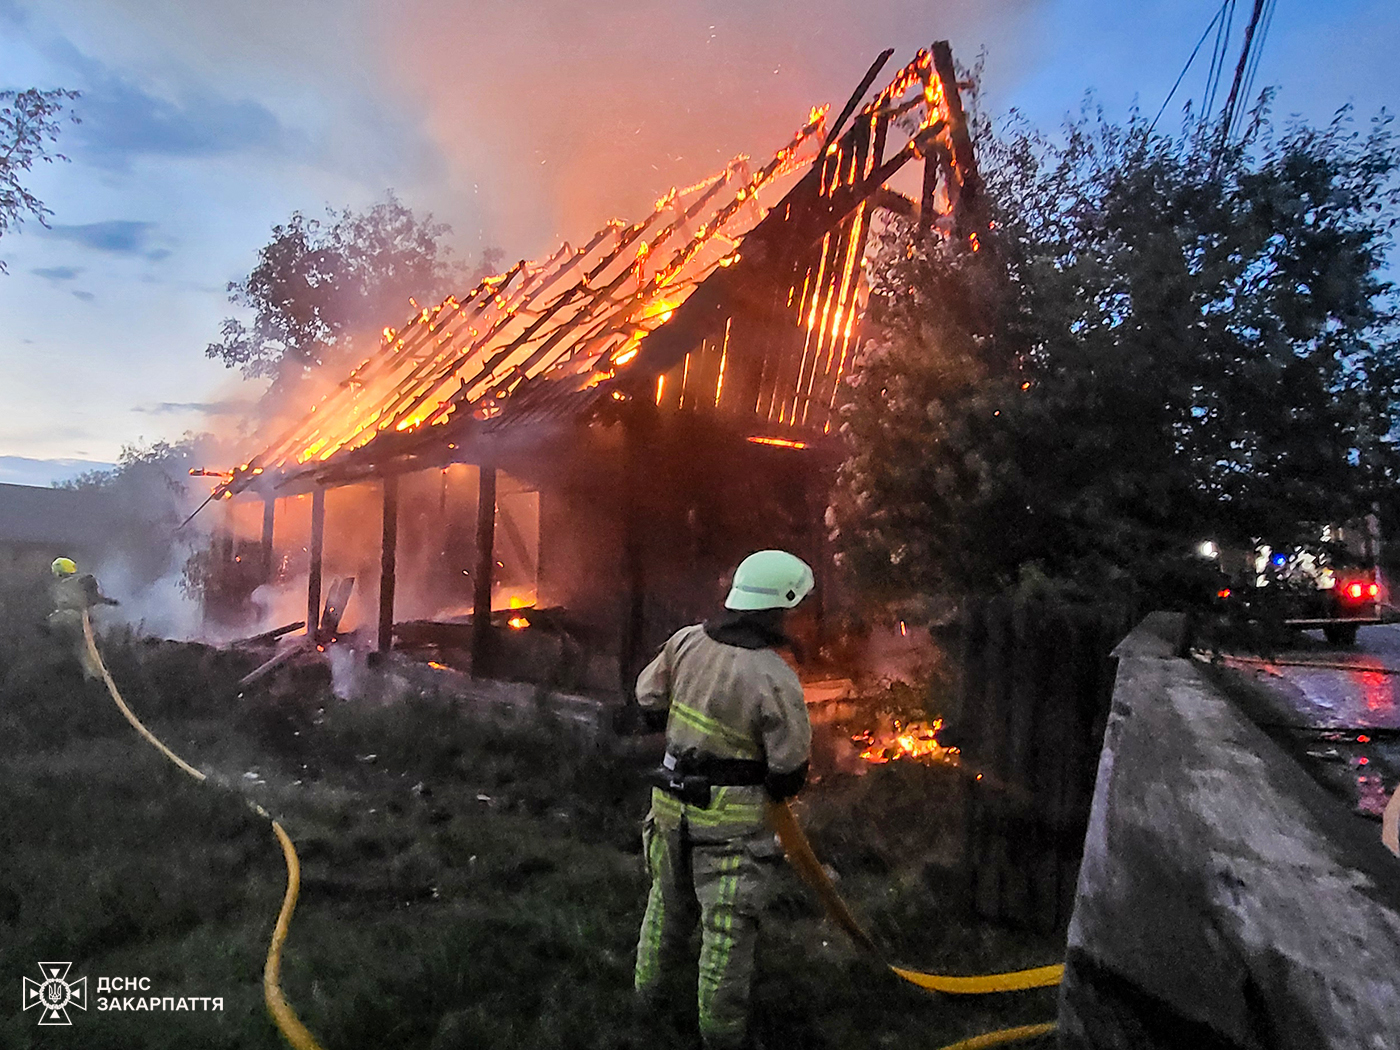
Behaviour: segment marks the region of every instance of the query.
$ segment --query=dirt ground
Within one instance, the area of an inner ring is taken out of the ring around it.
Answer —
[[[154,732],[211,778],[202,785],[181,774],[129,727],[98,683],[84,682],[70,655],[42,632],[42,592],[6,590],[0,640],[0,795],[5,801],[5,848],[0,851],[0,972],[11,991],[11,1008],[0,1011],[0,1046],[20,1048],[64,1041],[20,1009],[20,979],[39,977],[38,961],[66,960],[89,981],[89,1010],[72,1010],[74,1044],[87,1048],[283,1046],[263,1007],[263,959],[284,888],[284,865],[271,831],[240,800],[253,798],[282,820],[301,855],[302,890],[283,965],[283,987],[294,1009],[327,1050],[352,1048],[687,1047],[694,1045],[693,975],[680,977],[676,1008],[669,1016],[639,1017],[629,996],[635,939],[645,892],[638,833],[647,798],[634,746],[580,734],[539,710],[509,721],[483,711],[468,698],[416,695],[392,705],[337,700],[318,671],[296,672],[241,696],[235,683],[254,661],[235,653],[110,633],[103,652],[129,703]],[[893,762],[862,777],[830,776],[803,794],[801,816],[858,914],[899,961],[924,969],[963,973],[1016,968],[1057,960],[1063,945],[963,922],[945,859],[960,786],[949,770]],[[757,1029],[770,1048],[938,1047],[975,1032],[1053,1017],[1054,990],[965,1000],[934,995],[906,986],[863,958],[820,915],[807,890],[784,868],[767,914],[755,996]],[[98,1012],[95,983],[99,976],[149,977],[152,995],[223,997],[223,1012]]]

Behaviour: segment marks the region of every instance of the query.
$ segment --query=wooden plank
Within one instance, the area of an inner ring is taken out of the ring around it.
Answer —
[[[329,591],[324,608],[320,616],[320,629],[319,634],[322,641],[328,643],[334,641],[354,587],[355,576],[342,578],[333,583]]]
[[[277,628],[252,636],[236,640],[229,644],[234,646],[253,645],[263,644],[274,641],[286,634],[299,630],[305,626],[304,621],[296,621]]]

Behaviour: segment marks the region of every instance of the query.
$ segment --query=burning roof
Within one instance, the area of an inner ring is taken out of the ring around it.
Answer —
[[[774,443],[796,445],[830,430],[838,386],[854,356],[863,301],[861,270],[873,199],[895,170],[918,155],[941,163],[950,200],[971,188],[972,165],[947,43],[920,53],[856,113],[856,109],[890,52],[881,56],[834,125],[828,126],[828,107],[815,108],[788,143],[759,168],[742,156],[698,184],[669,192],[639,222],[610,221],[577,249],[566,243],[545,259],[521,263],[384,331],[380,345],[302,417],[221,483],[215,494],[347,479],[382,469],[391,462],[468,460],[475,436],[543,418],[579,418],[603,403],[647,396],[664,408],[732,411]],[[904,137],[903,147],[886,157],[890,129]]]

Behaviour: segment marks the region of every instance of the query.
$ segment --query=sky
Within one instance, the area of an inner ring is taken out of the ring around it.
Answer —
[[[208,429],[226,433],[245,420],[261,388],[203,356],[232,308],[225,288],[251,269],[273,226],[297,211],[369,207],[391,189],[412,209],[452,225],[449,245],[466,260],[495,245],[510,259],[530,258],[586,236],[611,217],[637,217],[672,185],[689,185],[741,152],[763,158],[785,142],[815,103],[841,105],[879,50],[897,48],[891,67],[934,39],[947,39],[965,64],[985,50],[982,105],[995,115],[1016,108],[1042,127],[1056,125],[1092,88],[1113,118],[1135,105],[1155,114],[1221,0],[617,0],[589,5],[550,0],[251,0],[236,5],[198,0],[0,0],[0,89],[66,87],[83,93],[57,147],[70,161],[38,166],[24,181],[52,211],[47,230],[32,220],[0,242],[0,481],[43,484],[116,459],[121,447]],[[1278,85],[1276,111],[1322,123],[1348,101],[1363,115],[1400,105],[1400,6],[1388,0],[1279,0],[1255,86]],[[1172,101],[1167,121],[1206,81],[1204,50]]]

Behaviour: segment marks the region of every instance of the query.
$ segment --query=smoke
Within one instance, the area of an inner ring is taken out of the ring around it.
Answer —
[[[121,602],[119,607],[101,612],[100,619],[108,623],[115,621],[126,623],[143,635],[190,641],[203,635],[202,613],[198,601],[187,594],[181,585],[181,554],[172,546],[171,557],[162,574],[153,580],[139,569],[130,555],[122,551],[110,552],[99,560],[95,573],[104,594]]]
[[[875,5],[856,0],[793,2],[634,0],[585,5],[548,0],[500,0],[474,5],[469,15],[445,0],[412,0],[388,29],[385,64],[406,104],[424,112],[428,132],[448,161],[453,188],[479,206],[482,234],[520,255],[532,255],[562,239],[582,239],[609,217],[635,218],[671,186],[689,184],[720,168],[737,153],[770,156],[803,121],[811,105],[831,102],[838,110],[878,52],[895,46],[890,72],[934,39],[948,38],[967,63],[990,37],[1005,52],[1036,4],[1032,1],[900,0]]]

